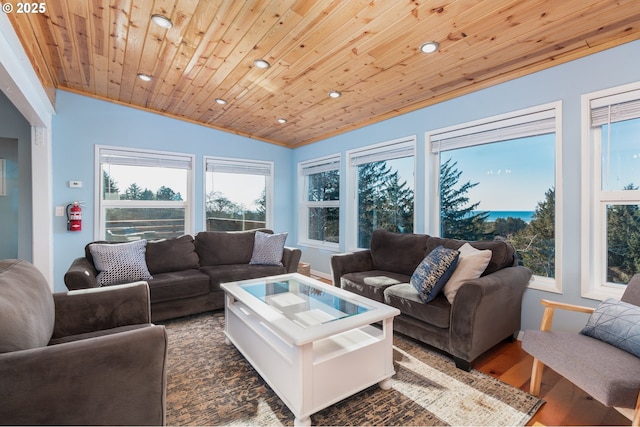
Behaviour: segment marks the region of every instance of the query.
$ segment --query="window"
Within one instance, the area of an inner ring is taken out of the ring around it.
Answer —
[[[127,241],[141,239],[155,239],[179,236],[191,232],[192,209],[190,204],[192,193],[193,156],[189,155],[96,146],[98,170],[96,182],[99,187],[99,200],[97,238],[112,241]]]
[[[339,239],[340,167],[340,154],[299,164],[299,181],[301,185],[300,198],[299,233],[300,243],[308,245],[338,250]]]
[[[583,96],[583,120],[584,126],[583,161],[586,166],[583,170],[583,234],[587,240],[583,246],[582,262],[584,267],[582,295],[589,298],[602,299],[609,297],[619,298],[630,278],[640,270],[640,144],[640,84],[635,84]]]
[[[348,181],[349,188],[353,188],[353,197],[348,201],[349,217],[352,226],[347,228],[348,242],[351,248],[369,248],[372,232],[378,228],[401,233],[412,233],[414,229],[415,147],[415,136],[383,143],[348,152],[347,157],[349,162]]]
[[[205,188],[206,231],[237,231],[271,227],[270,217],[272,185],[273,163],[238,159],[214,158],[205,158],[206,179]]]
[[[465,240],[506,240],[513,244],[522,263],[534,272],[534,286],[545,290],[560,291],[554,279],[558,274],[558,226],[555,220],[559,208],[555,200],[560,200],[556,169],[560,152],[556,140],[558,125],[556,119],[559,114],[560,104],[552,104],[508,114],[433,132],[427,135],[434,161],[434,182],[438,184],[434,192],[438,201],[433,208],[433,227],[443,237]]]

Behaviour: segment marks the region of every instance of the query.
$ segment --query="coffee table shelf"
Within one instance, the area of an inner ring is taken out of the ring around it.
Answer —
[[[390,379],[394,373],[392,349],[393,317],[399,314],[398,310],[299,274],[293,274],[222,284],[226,293],[225,318],[226,342],[236,347],[295,415],[295,425],[310,425],[310,416],[320,410],[377,383],[386,388],[390,387]],[[380,322],[382,328],[372,325]]]

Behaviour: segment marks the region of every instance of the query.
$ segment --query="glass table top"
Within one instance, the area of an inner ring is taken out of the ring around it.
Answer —
[[[240,287],[289,319],[304,328],[327,323],[366,312],[375,308],[359,302],[350,301],[328,290],[292,278],[280,280],[244,284]]]

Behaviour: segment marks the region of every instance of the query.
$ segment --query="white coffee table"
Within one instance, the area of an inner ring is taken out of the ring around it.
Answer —
[[[311,425],[310,415],[378,382],[383,389],[391,388],[391,378],[395,373],[393,365],[393,317],[400,314],[399,310],[297,273],[221,284],[226,294],[225,315],[226,342],[236,347],[295,415],[294,425]],[[371,324],[381,322],[382,329]]]

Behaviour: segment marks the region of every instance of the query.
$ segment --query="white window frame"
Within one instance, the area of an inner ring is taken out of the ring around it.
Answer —
[[[366,249],[357,247],[358,229],[358,202],[357,195],[358,175],[357,171],[358,165],[375,161],[390,160],[413,156],[414,160],[414,177],[413,181],[414,197],[414,211],[413,220],[415,233],[416,219],[417,168],[416,149],[416,135],[409,136],[395,139],[347,151],[346,156],[347,165],[346,172],[346,192],[341,192],[346,199],[346,215],[347,223],[345,239],[346,250],[351,251]]]
[[[439,235],[440,225],[439,152],[482,144],[538,135],[553,127],[555,134],[555,264],[554,278],[534,275],[528,284],[529,288],[556,293],[562,293],[562,202],[562,101],[557,101],[457,125],[427,132],[424,139],[428,145],[426,164],[430,166],[430,175],[433,183],[426,198],[425,221],[433,235]],[[480,138],[477,133],[484,133]]]
[[[105,209],[110,208],[140,208],[142,202],[144,207],[155,208],[185,208],[185,234],[194,234],[195,211],[193,207],[195,190],[194,185],[194,172],[195,158],[193,154],[121,147],[101,145],[95,145],[95,158],[94,162],[95,176],[95,195],[94,206],[96,206],[94,217],[95,224],[94,235],[94,240],[103,240],[106,234],[105,223]],[[147,201],[113,200],[103,200],[102,193],[102,186],[103,182],[101,160],[103,155],[113,155],[133,158],[137,158],[144,164],[156,163],[160,165],[165,164],[174,164],[179,168],[187,170],[187,189],[186,200],[180,201]]]
[[[606,204],[640,204],[640,191],[602,191],[601,144],[600,129],[592,130],[591,125],[591,109],[636,100],[640,101],[640,81],[583,95],[581,99],[582,105],[582,213],[581,227],[583,240],[581,247],[581,296],[588,299],[602,300],[609,298],[620,299],[627,286],[606,281],[607,255],[606,250],[607,246],[606,209]]]
[[[237,158],[231,158],[212,156],[204,156],[203,161],[203,230],[206,230],[206,209],[207,187],[207,173],[212,171],[216,166],[226,172],[244,174],[248,174],[261,175],[265,176],[266,198],[266,210],[265,227],[272,230],[274,226],[273,220],[274,164],[272,161],[266,161]]]
[[[341,157],[340,153],[298,163],[298,197],[299,201],[298,218],[298,244],[300,245],[337,252],[340,250],[340,243],[322,241],[309,238],[308,234],[309,218],[309,210],[312,208],[329,208],[334,207],[340,209],[340,200],[320,201],[308,201],[307,176],[315,173],[336,170],[340,173],[341,163]],[[340,198],[342,195],[342,191],[340,191]]]

